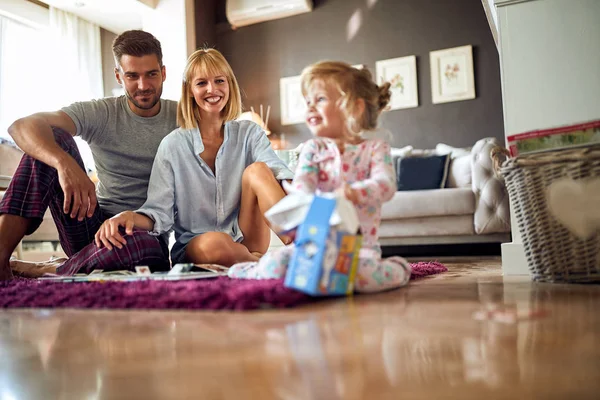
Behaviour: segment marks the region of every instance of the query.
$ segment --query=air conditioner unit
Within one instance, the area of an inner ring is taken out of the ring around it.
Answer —
[[[312,11],[313,7],[313,0],[227,0],[226,13],[228,19],[231,25],[235,28],[262,22],[282,18]]]

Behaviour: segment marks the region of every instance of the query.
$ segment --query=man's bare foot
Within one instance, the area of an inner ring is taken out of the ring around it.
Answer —
[[[59,266],[67,260],[67,258],[58,258],[56,259],[47,261],[39,262],[30,262],[19,260],[14,259],[10,261],[10,267],[12,271],[23,277],[34,278],[41,277],[46,273],[50,273],[55,274],[58,266]]]

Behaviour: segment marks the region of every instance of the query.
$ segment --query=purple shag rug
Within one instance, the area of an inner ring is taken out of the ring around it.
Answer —
[[[18,278],[0,283],[0,308],[97,308],[120,309],[215,309],[246,310],[268,308],[286,308],[308,303],[319,299],[283,286],[283,280],[249,280],[220,277],[213,279],[208,279],[181,281],[94,282],[70,283],[61,283]],[[436,262],[420,262],[412,264],[411,280],[448,271],[445,266]]]

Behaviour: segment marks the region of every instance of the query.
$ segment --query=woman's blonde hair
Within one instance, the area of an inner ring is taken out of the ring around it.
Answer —
[[[358,69],[344,62],[330,61],[322,61],[309,66],[304,69],[301,76],[301,87],[303,96],[307,95],[309,89],[315,80],[320,80],[327,84],[335,85],[341,96],[338,102],[338,106],[346,118],[348,131],[355,135],[359,135],[361,131],[376,129],[378,117],[388,104],[391,98],[390,83],[386,82],[379,86],[373,81],[371,73],[366,68]],[[359,99],[364,100],[364,111],[360,113]]]
[[[199,108],[195,102],[191,88],[192,80],[197,73],[204,76],[224,75],[228,81],[229,87],[229,98],[227,103],[222,112],[223,117],[225,122],[238,118],[242,110],[241,97],[239,86],[231,67],[225,58],[218,50],[211,48],[203,48],[196,51],[189,56],[183,75],[181,98],[178,104],[177,111],[177,123],[181,128],[188,129],[198,127],[198,122],[200,118]]]

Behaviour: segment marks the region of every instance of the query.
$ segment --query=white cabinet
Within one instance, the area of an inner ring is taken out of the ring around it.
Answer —
[[[505,136],[536,129],[540,129],[600,119],[600,0],[495,0],[501,67]],[[528,274],[518,228],[513,220],[513,242],[503,245],[503,273],[508,274]]]

